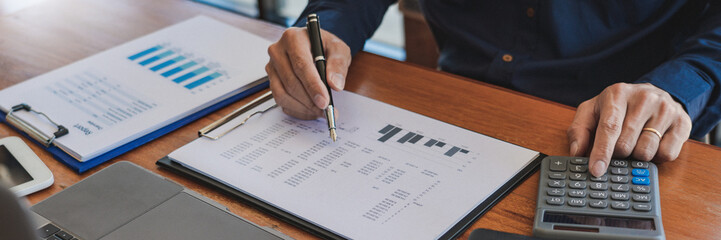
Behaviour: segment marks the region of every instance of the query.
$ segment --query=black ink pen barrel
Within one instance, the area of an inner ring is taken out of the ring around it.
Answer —
[[[331,89],[326,77],[326,60],[324,56],[324,50],[322,41],[320,25],[318,16],[314,13],[308,15],[307,20],[307,29],[311,46],[311,51],[315,65],[320,77],[328,92],[329,100],[329,104],[324,111],[327,119],[330,135],[333,141],[336,141],[336,131],[334,107]]]

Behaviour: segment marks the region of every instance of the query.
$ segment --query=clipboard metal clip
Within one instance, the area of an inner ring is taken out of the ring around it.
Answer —
[[[199,137],[205,137],[214,140],[218,139],[237,128],[243,125],[251,118],[256,115],[264,113],[276,107],[277,103],[263,110],[257,111],[246,117],[242,122],[235,126],[219,134],[214,136],[208,134],[211,132],[236,118],[242,114],[260,105],[266,101],[272,98],[272,92],[268,91],[259,97],[246,104],[220,119],[201,129],[198,132]]]
[[[7,122],[20,130],[25,132],[31,137],[37,141],[41,143],[46,147],[51,146],[55,139],[63,136],[68,134],[69,130],[64,126],[59,124],[54,121],[44,113],[33,110],[28,104],[22,104],[14,105],[6,116]],[[34,126],[26,121],[21,119],[13,113],[22,110],[28,111],[43,117],[58,129],[50,136],[44,133]]]

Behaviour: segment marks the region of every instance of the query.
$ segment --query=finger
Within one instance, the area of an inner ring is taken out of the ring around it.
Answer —
[[[593,136],[593,132],[597,123],[597,119],[598,117],[594,111],[594,108],[596,97],[579,105],[572,123],[567,131],[570,149],[569,153],[573,156],[581,156],[585,155],[589,146],[591,137]]]
[[[292,38],[288,39],[286,43],[287,55],[290,60],[293,71],[302,84],[305,90],[310,97],[317,108],[324,109],[328,105],[329,99],[329,95],[324,84],[321,80],[312,58],[308,36],[306,31],[300,31],[303,33],[298,33]]]
[[[343,90],[348,69],[350,65],[352,57],[348,45],[344,43],[341,39],[326,31],[322,31],[322,33],[325,45],[325,51],[327,59],[327,79],[332,89],[338,91]]]
[[[675,160],[679,155],[681,150],[684,143],[688,138],[690,134],[691,127],[690,120],[687,121],[683,120],[672,125],[663,137],[662,141],[660,143],[659,149],[654,159],[654,160],[662,162]]]
[[[305,108],[314,108],[315,105],[302,84],[293,71],[290,61],[284,51],[284,50],[271,47],[268,52],[271,59],[271,66],[275,71],[276,76],[280,81],[284,89],[288,95],[305,106]]]
[[[612,157],[615,144],[619,137],[627,108],[625,96],[623,96],[623,89],[619,89],[619,85],[614,85],[615,87],[609,91],[603,99],[599,99],[596,105],[600,115],[596,131],[594,143],[589,158],[589,169],[594,176],[599,177],[605,174],[611,158]]]
[[[643,128],[652,128],[657,130],[662,136],[658,136],[655,132],[649,131],[643,131],[639,137],[638,141],[633,151],[633,157],[638,160],[645,161],[650,161],[656,154],[659,148],[660,143],[665,133],[669,128],[672,122],[672,115],[664,104],[661,104],[660,107],[656,107],[657,111],[646,124]]]
[[[652,103],[648,101],[637,101],[634,103],[630,103],[626,113],[621,133],[615,145],[613,157],[618,158],[625,158],[631,155],[636,145],[641,134],[642,129],[649,120],[653,114],[651,105]]]
[[[270,63],[266,68],[270,82],[270,87],[273,94],[272,94],[277,104],[282,107],[283,111],[287,114],[297,118],[307,120],[316,119],[321,116],[322,112],[321,110],[314,107],[309,108],[299,102],[294,98],[288,95],[283,86],[281,81],[278,80],[277,72],[273,69]]]

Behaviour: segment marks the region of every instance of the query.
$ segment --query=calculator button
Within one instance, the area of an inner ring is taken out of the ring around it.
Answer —
[[[650,191],[650,187],[648,186],[638,185],[634,185],[633,188],[633,192],[640,193],[649,193]]]
[[[607,201],[603,200],[589,200],[589,206],[596,208],[606,208],[608,205]]]
[[[614,201],[613,203],[612,201],[611,207],[614,209],[624,210],[629,209],[630,205],[628,202],[622,202]]]
[[[562,173],[549,173],[549,178],[554,179],[566,179],[566,174]]]
[[[636,161],[632,161],[631,166],[635,168],[642,168],[647,169],[649,165],[649,163],[647,162]]]
[[[552,180],[548,182],[549,187],[553,187],[560,188],[565,187],[565,181],[559,180]]]
[[[592,183],[590,184],[590,188],[594,190],[607,190],[608,188],[608,184],[606,183],[602,183],[598,182],[596,183]]]
[[[633,198],[634,201],[639,202],[650,202],[650,195],[646,194],[634,194],[632,198]]]
[[[632,175],[636,177],[648,177],[650,173],[648,169],[640,169],[636,168],[632,170]]]
[[[600,177],[590,177],[591,181],[598,182],[604,182],[608,181],[608,176],[609,175],[605,174]]]
[[[645,177],[633,177],[632,182],[636,185],[649,185],[650,183],[650,182],[649,178]]]
[[[583,173],[574,173],[570,174],[570,180],[585,181],[587,178],[587,174]]]
[[[612,160],[610,163],[611,166],[616,167],[628,167],[628,161],[622,160]]]
[[[550,170],[553,171],[566,171],[566,161],[564,160],[559,159],[555,160],[552,160],[550,163]]]
[[[611,173],[615,175],[628,175],[629,173],[629,169],[627,168],[625,168],[611,167]]]
[[[625,200],[623,201],[629,200],[629,193],[621,193],[613,192],[615,193],[611,193],[611,198],[614,200]]]
[[[585,189],[587,184],[586,183],[586,182],[575,181],[571,181],[569,184],[570,189],[571,188],[580,189]]]
[[[588,163],[588,159],[586,158],[575,158],[570,161],[572,162],[570,163],[579,165],[584,165]]]
[[[568,195],[569,197],[582,198],[586,197],[587,193],[585,190],[570,190],[568,193]]]
[[[570,206],[578,207],[582,207],[586,205],[586,200],[584,199],[579,199],[571,198],[573,199],[569,199],[568,204]]]
[[[613,191],[624,192],[628,192],[630,187],[626,184],[613,184],[612,183],[611,188]]]
[[[608,197],[608,193],[606,192],[599,192],[593,191],[591,192],[590,193],[590,197],[596,199],[606,199]]]
[[[553,189],[547,189],[547,194],[550,196],[563,196],[565,194],[565,190],[563,189],[559,189],[555,188]]]
[[[635,204],[633,205],[633,209],[637,211],[650,211],[651,209],[651,205],[646,203],[642,204]]]
[[[629,181],[629,177],[627,176],[612,176],[611,179],[612,182],[615,183],[628,183]]]
[[[571,172],[581,172],[579,173],[587,172],[588,166],[586,165],[572,165],[570,169]]]
[[[563,205],[564,203],[564,198],[560,197],[551,197],[547,198],[547,204],[552,205]]]

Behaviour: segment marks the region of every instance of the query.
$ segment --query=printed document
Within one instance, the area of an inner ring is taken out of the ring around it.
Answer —
[[[56,139],[55,144],[78,160],[85,161],[131,141],[230,97],[260,83],[259,79],[265,76],[264,67],[268,60],[266,50],[271,42],[252,34],[204,16],[199,16],[113,48],[0,91],[0,109],[7,113],[12,106],[25,102],[35,110],[45,113],[53,120],[69,129],[69,135]],[[56,129],[42,118],[21,110],[17,115],[24,120],[31,123],[50,136]]]
[[[436,239],[447,231],[538,156],[537,152],[448,124],[349,92],[334,93],[334,103],[339,114],[337,123],[338,141],[334,142],[329,138],[326,120],[303,121],[288,116],[278,107],[250,119],[243,125],[218,140],[200,138],[171,153],[167,156],[178,163],[283,210],[347,238],[358,239]],[[264,110],[269,104],[264,104],[251,111]]]

